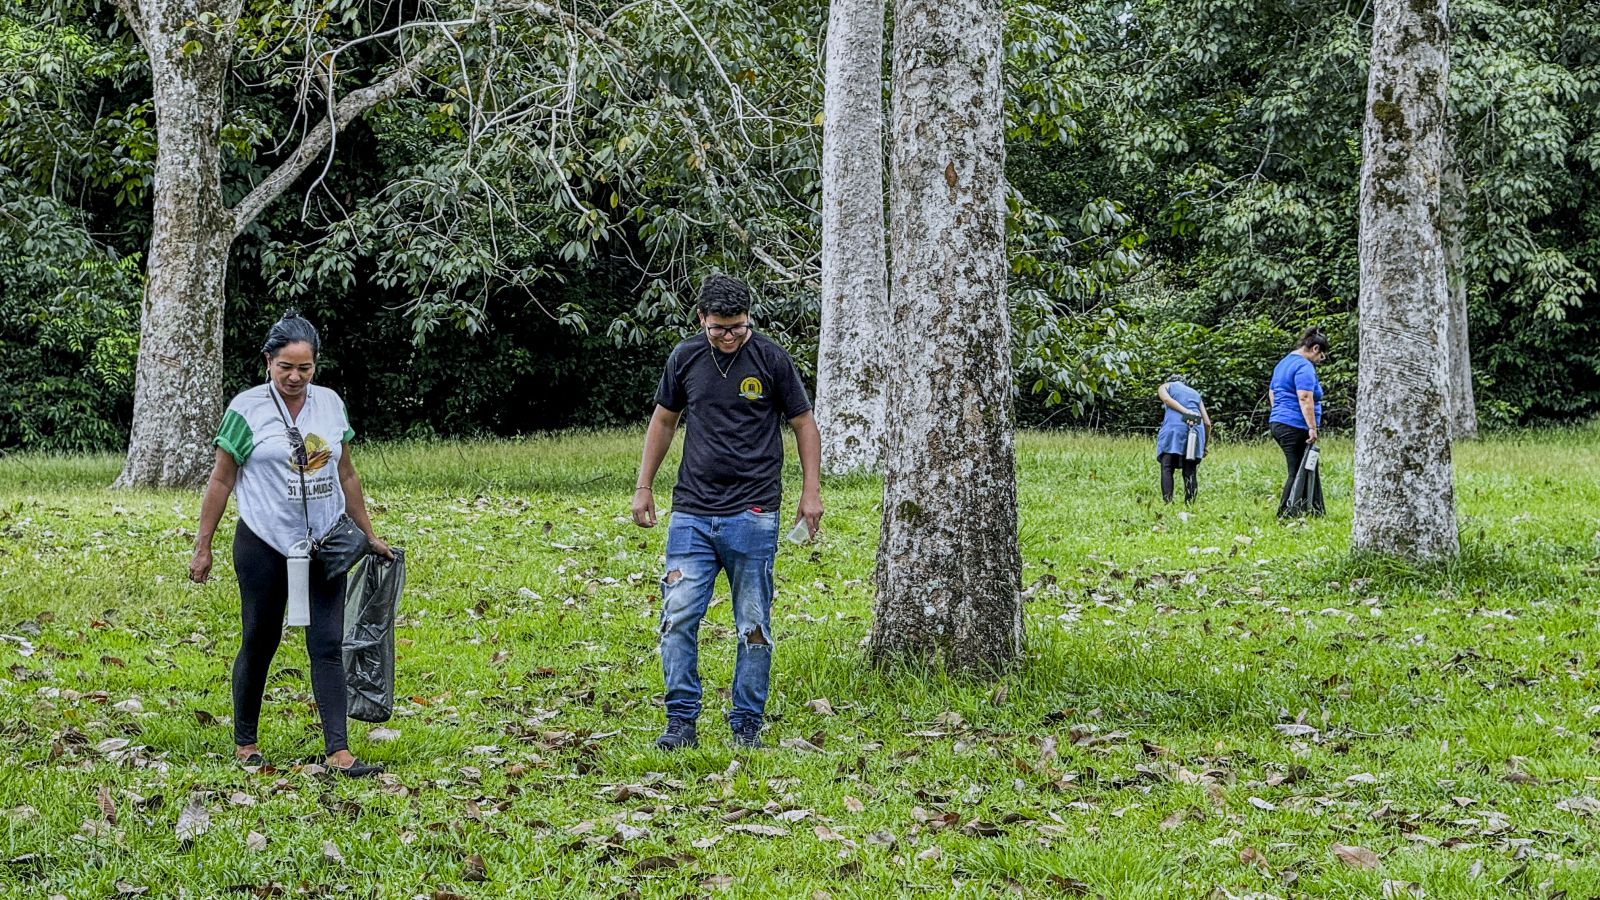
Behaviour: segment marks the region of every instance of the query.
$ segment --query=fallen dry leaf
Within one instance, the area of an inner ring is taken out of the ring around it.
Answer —
[[[861,813],[864,809],[864,804],[858,799],[850,795],[845,795],[842,802],[846,810],[852,813]]]
[[[400,730],[384,727],[370,729],[367,733],[368,739],[374,742],[382,743],[397,740],[402,736]]]
[[[1292,737],[1305,737],[1317,735],[1319,731],[1316,727],[1299,723],[1292,723],[1288,724],[1278,724],[1273,727],[1282,734]]]
[[[682,860],[671,857],[657,855],[642,858],[635,863],[631,870],[633,874],[639,874],[676,868],[681,864]],[[686,856],[685,859],[692,861],[693,857]]]
[[[247,848],[253,851],[261,851],[265,849],[268,842],[266,837],[260,833],[252,830],[248,832],[246,839],[246,844]]]
[[[115,806],[109,788],[104,785],[99,785],[96,792],[96,805],[101,815],[102,820],[112,825],[116,825],[116,815]]]
[[[707,877],[700,882],[701,888],[726,890],[732,886],[736,880],[734,876],[725,874],[716,874]]]
[[[322,842],[322,852],[324,857],[328,862],[336,864],[343,863],[344,858],[337,844],[330,840]]]
[[[1086,896],[1090,894],[1092,889],[1087,883],[1072,877],[1051,873],[1047,880],[1066,896]]]
[[[1556,803],[1555,807],[1561,810],[1571,812],[1578,815],[1600,815],[1600,800],[1587,796],[1576,796]]]
[[[1239,860],[1241,864],[1258,868],[1268,872],[1272,871],[1271,867],[1263,853],[1254,847],[1247,847],[1239,853]]]
[[[468,856],[465,862],[462,877],[464,881],[473,882],[484,882],[488,880],[486,865],[481,855],[474,853]]]
[[[1426,896],[1423,887],[1420,883],[1395,880],[1384,880],[1381,884],[1382,897],[1386,900],[1402,900],[1410,897],[1421,898]]]
[[[1330,847],[1331,851],[1342,863],[1353,868],[1362,869],[1375,869],[1379,867],[1380,861],[1376,853],[1366,848],[1335,843]]]
[[[211,820],[202,798],[198,795],[194,795],[180,812],[175,828],[176,838],[183,843],[190,842],[202,835],[210,828]]]
[[[740,832],[767,837],[779,837],[788,836],[790,832],[783,827],[755,824],[739,824],[735,825],[725,826],[725,830],[729,832]]]
[[[996,824],[975,819],[963,826],[962,831],[969,836],[985,838],[1003,836],[1006,832]]]
[[[829,700],[825,698],[816,698],[807,702],[806,706],[815,713],[822,716],[831,716],[836,715]]]
[[[819,754],[825,752],[822,748],[817,746],[809,740],[799,737],[791,737],[780,741],[781,747],[799,752],[806,753]]]

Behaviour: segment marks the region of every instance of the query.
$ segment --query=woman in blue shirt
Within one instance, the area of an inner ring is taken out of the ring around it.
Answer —
[[[1314,367],[1327,359],[1330,343],[1320,329],[1312,328],[1305,332],[1297,347],[1279,362],[1273,372],[1270,384],[1272,405],[1268,430],[1284,452],[1288,475],[1280,497],[1279,517],[1306,514],[1323,515],[1324,507],[1319,477],[1313,479],[1313,492],[1309,510],[1299,501],[1291,501],[1290,491],[1308,447],[1317,441],[1323,392]]]
[[[1157,390],[1164,407],[1164,418],[1157,436],[1157,457],[1161,464],[1161,489],[1164,502],[1172,502],[1174,489],[1174,470],[1181,468],[1183,474],[1186,504],[1194,501],[1198,489],[1197,466],[1205,451],[1211,420],[1199,392],[1187,384],[1182,375],[1172,375]],[[1196,447],[1192,459],[1188,458],[1187,443],[1191,428],[1196,432]]]

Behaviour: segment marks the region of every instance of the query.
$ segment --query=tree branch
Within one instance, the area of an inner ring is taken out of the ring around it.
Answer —
[[[377,83],[347,94],[332,107],[331,115],[308,132],[291,156],[260,183],[230,211],[233,221],[233,233],[236,238],[276,199],[330,147],[337,133],[366,111],[409,90],[429,61],[442,49],[450,43],[445,36],[439,36],[399,67]],[[117,0],[120,6],[133,0]]]
[[[146,25],[143,14],[138,5],[138,0],[113,0],[114,5],[120,10],[137,38],[147,49],[149,53],[146,31]]]

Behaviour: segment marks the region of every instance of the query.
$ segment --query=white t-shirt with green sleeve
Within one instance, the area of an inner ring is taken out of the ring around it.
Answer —
[[[292,546],[306,539],[308,515],[312,535],[322,536],[344,510],[345,503],[337,472],[344,443],[353,438],[344,403],[334,390],[308,385],[306,399],[298,415],[289,418],[304,438],[307,455],[304,478],[307,501],[303,511],[301,500],[301,473],[292,460],[292,449],[271,383],[250,388],[232,398],[213,444],[229,453],[239,467],[235,490],[239,515],[248,528],[280,553],[288,555]]]

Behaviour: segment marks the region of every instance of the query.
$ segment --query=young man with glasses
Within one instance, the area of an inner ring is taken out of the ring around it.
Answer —
[[[806,392],[791,357],[774,342],[753,330],[749,318],[750,296],[745,284],[725,275],[711,275],[701,286],[697,315],[704,332],[679,343],[669,357],[655,397],[656,406],[647,433],[631,511],[637,525],[648,528],[657,522],[652,483],[682,417],[687,413],[684,446],[669,518],[660,635],[667,727],[655,745],[668,751],[697,746],[695,725],[702,706],[697,659],[698,633],[719,572],[727,573],[738,637],[729,722],[737,746],[760,749],[772,654],[770,615],[782,485],[783,444],[780,425],[785,422],[794,430],[802,471],[802,489],[796,517],[814,535],[823,512],[820,494],[820,439]]]

